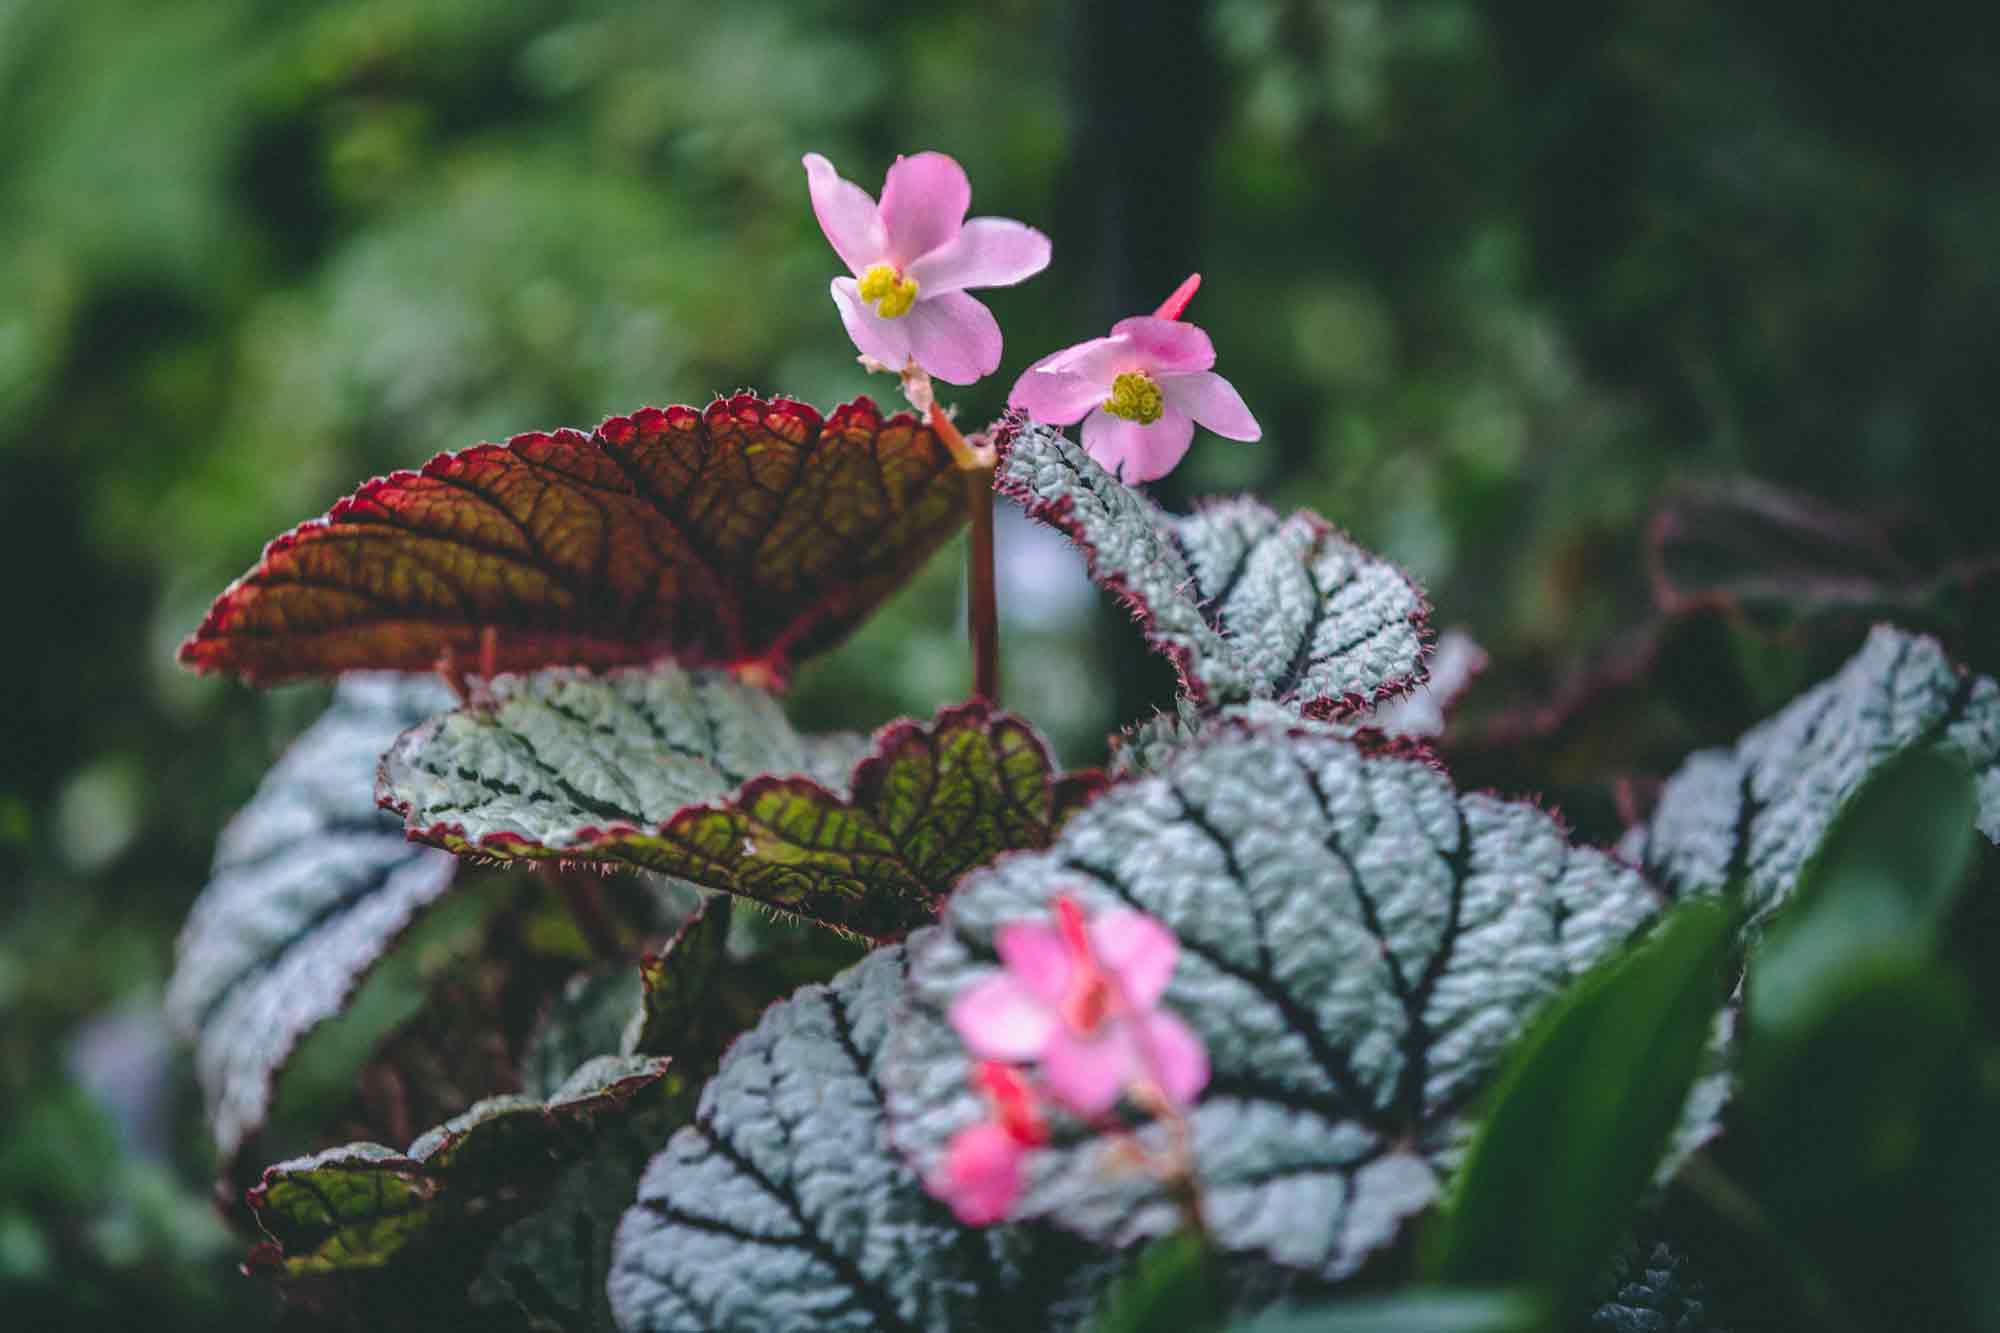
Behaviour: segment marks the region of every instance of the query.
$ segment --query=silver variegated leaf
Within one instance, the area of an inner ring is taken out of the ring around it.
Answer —
[[[1216,502],[1186,517],[1172,516],[1111,476],[1074,443],[1052,428],[1027,423],[1003,438],[996,487],[1025,506],[1030,515],[1062,530],[1085,552],[1094,581],[1119,595],[1144,628],[1150,643],[1175,663],[1186,696],[1204,711],[1257,699],[1274,700],[1296,715],[1314,718],[1346,717],[1408,692],[1424,677],[1428,608],[1422,593],[1398,567],[1358,547],[1321,518],[1305,511],[1284,518],[1250,498]]]
[[[1599,851],[1573,846],[1556,820],[1532,805],[1460,793],[1424,758],[1372,748],[1324,732],[1224,721],[1154,774],[1117,785],[1077,816],[1047,852],[1016,854],[964,880],[939,927],[910,939],[912,1010],[892,1038],[883,1073],[895,1142],[923,1173],[933,1171],[952,1136],[985,1114],[968,1087],[969,1059],[945,1016],[953,999],[994,971],[994,929],[1012,920],[1047,920],[1053,896],[1070,893],[1091,913],[1135,907],[1165,922],[1181,941],[1181,956],[1165,1000],[1204,1040],[1214,1076],[1191,1116],[1193,1155],[1211,1232],[1221,1246],[1329,1277],[1345,1276],[1431,1202],[1462,1138],[1465,1114],[1514,1038],[1542,1003],[1652,920],[1660,900],[1638,874]],[[1070,1122],[1051,1148],[1032,1154],[1019,1217],[1050,1220],[1105,1244],[1129,1244],[1182,1226],[1179,1207],[1117,1140]],[[1141,1141],[1162,1147],[1163,1126],[1142,1127]]]

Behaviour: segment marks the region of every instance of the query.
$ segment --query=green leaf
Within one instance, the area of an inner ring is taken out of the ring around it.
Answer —
[[[1432,1201],[1465,1133],[1463,1117],[1533,1013],[1652,918],[1659,901],[1639,875],[1600,852],[1571,845],[1557,821],[1533,806],[1457,791],[1429,762],[1326,735],[1224,723],[1158,773],[1116,785],[1073,819],[1050,850],[1010,856],[962,881],[939,928],[910,938],[912,1009],[892,1039],[884,1071],[896,1143],[924,1173],[935,1170],[952,1135],[985,1115],[968,1086],[970,1061],[944,1016],[955,997],[993,972],[993,931],[1010,920],[1047,920],[1053,895],[1067,891],[1093,912],[1136,907],[1162,920],[1181,940],[1180,960],[1164,1000],[1206,1043],[1213,1080],[1190,1116],[1194,1167],[1216,1245],[1329,1277],[1346,1276]],[[1052,1146],[1029,1156],[1019,1218],[1051,1220],[1102,1243],[1122,1246],[1178,1229],[1181,1209],[1115,1140],[1063,1122]],[[1158,1150],[1166,1129],[1150,1124],[1138,1133]]]
[[[1664,1241],[1654,1241],[1648,1246],[1629,1241],[1613,1259],[1603,1298],[1592,1308],[1588,1326],[1592,1333],[1726,1333],[1727,1322],[1717,1317],[1707,1284],[1692,1272],[1689,1259]]]
[[[2000,688],[1992,679],[1955,670],[1937,641],[1878,626],[1860,652],[1831,679],[1808,691],[1744,736],[1733,749],[1698,752],[1669,781],[1651,821],[1628,835],[1620,850],[1675,894],[1716,893],[1740,881],[1754,923],[1773,911],[1791,894],[1846,801],[1887,761],[1911,749],[1935,746],[1955,748],[1972,767],[1978,782],[1978,826],[1989,838],[2000,840]]]
[[[703,1094],[694,1124],[677,1132],[649,1166],[616,1238],[608,1292],[625,1333],[695,1329],[724,1333],[796,1328],[828,1333],[1071,1327],[1087,1306],[1067,1285],[1078,1259],[1061,1241],[1026,1228],[962,1229],[887,1143],[879,1075],[881,1049],[903,996],[904,949],[877,949],[827,986],[810,985],[771,1009],[754,1030],[735,1042]]]
[[[434,681],[351,676],[340,684],[326,713],[283,756],[218,841],[213,874],[182,930],[167,998],[168,1013],[196,1048],[195,1060],[216,1145],[226,1170],[270,1113],[274,1080],[303,1038],[340,1012],[364,977],[425,908],[451,887],[457,868],[449,856],[408,843],[395,821],[376,810],[371,794],[378,757],[399,732],[450,703],[450,695]]]
[[[510,672],[561,664],[599,667],[672,657],[695,665],[728,665],[782,680],[796,659],[837,642],[957,529],[965,513],[964,485],[934,430],[906,412],[886,419],[866,397],[841,406],[827,418],[800,402],[740,394],[699,411],[681,405],[610,418],[593,431],[534,432],[436,457],[422,468],[371,480],[326,514],[272,540],[255,566],[222,593],[179,652],[184,665],[264,684],[367,668],[427,672],[446,653],[464,667],[485,659]]]
[[[1090,1333],[1200,1333],[1218,1326],[1222,1315],[1215,1273],[1205,1244],[1197,1234],[1183,1230],[1153,1243],[1142,1252],[1131,1271],[1121,1276],[1107,1292],[1104,1308],[1090,1325]]]
[[[621,1039],[625,1054],[672,1056],[681,1071],[697,1067],[706,1076],[741,1027],[720,1003],[719,991],[727,966],[732,900],[718,897],[710,900],[658,954],[646,954],[639,963],[640,1001]]]
[[[1030,515],[1060,529],[1085,552],[1093,579],[1122,598],[1155,648],[1175,662],[1185,694],[1204,711],[1260,698],[1274,700],[1296,716],[1343,719],[1413,689],[1423,678],[1428,605],[1415,584],[1396,566],[1359,548],[1316,515],[1302,511],[1285,519],[1249,498],[1214,503],[1187,517],[1170,516],[1113,477],[1057,430],[1030,424],[1002,437],[995,487],[1024,505]]]
[[[1924,747],[1906,751],[1881,764],[1846,804],[1801,878],[1791,907],[1766,935],[1756,954],[1748,988],[1748,1016],[1754,1029],[1773,1031],[1791,1028],[1816,1008],[1815,997],[1870,958],[1893,954],[1926,957],[1963,881],[1976,844],[1977,784],[1961,751]]]
[[[491,1098],[424,1134],[402,1153],[372,1142],[352,1144],[271,1166],[246,1200],[267,1238],[250,1257],[251,1268],[279,1277],[294,1278],[381,1267],[395,1261],[411,1244],[455,1223],[487,1229],[518,1215],[555,1166],[586,1151],[598,1124],[633,1112],[666,1072],[664,1059],[605,1057],[581,1067],[547,1102],[516,1095]]]
[[[1722,970],[1733,941],[1731,913],[1715,903],[1691,902],[1676,909],[1637,948],[1601,964],[1556,1001],[1523,1037],[1496,1086],[1431,1247],[1427,1272],[1442,1283],[1502,1283],[1543,1289],[1553,1308],[1574,1309],[1585,1300],[1661,1158],[1692,1086],[1725,985]]]
[[[868,742],[832,737],[808,743],[790,730],[768,695],[718,675],[687,673],[671,666],[594,678],[559,672],[499,685],[493,706],[453,713],[404,736],[382,762],[381,799],[406,815],[412,838],[493,859],[555,859],[641,866],[870,938],[892,938],[929,919],[960,873],[1009,849],[1041,846],[1100,782],[1093,773],[1059,777],[1045,745],[1025,722],[976,702],[941,712],[931,724],[893,723]],[[851,776],[834,776],[856,754]]]
[[[1229,1326],[1228,1333],[1541,1333],[1551,1327],[1542,1306],[1523,1293],[1468,1289],[1417,1290],[1393,1296],[1355,1300],[1301,1311],[1278,1311]]]

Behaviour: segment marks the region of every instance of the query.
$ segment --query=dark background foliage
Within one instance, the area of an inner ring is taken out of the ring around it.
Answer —
[[[989,416],[1030,359],[1153,305],[1190,269],[1207,275],[1193,312],[1267,429],[1262,445],[1203,440],[1161,498],[1243,489],[1319,510],[1426,581],[1443,625],[1466,625],[1496,659],[1451,744],[1461,779],[1556,794],[1585,833],[1603,838],[1689,746],[1727,738],[1851,650],[1877,601],[1808,602],[1865,545],[1864,594],[1922,588],[1895,606],[1986,671],[2000,665],[1979,571],[2000,486],[2000,247],[2000,18],[1990,6],[1297,0],[932,3],[300,0],[20,0],[0,6],[0,558],[9,575],[9,644],[0,671],[0,1290],[32,1326],[203,1328],[262,1309],[204,1195],[208,1166],[186,1068],[157,1019],[175,928],[204,878],[215,830],[326,696],[314,687],[262,695],[178,672],[172,647],[265,540],[372,475],[473,441],[751,386],[827,405],[866,390],[824,292],[834,264],[807,208],[799,154],[815,148],[871,187],[895,152],[940,147],[966,163],[980,210],[1033,220],[1057,241],[1048,273],[991,299],[1009,338],[1002,375],[958,396],[970,420]],[[1005,532],[1010,692],[1078,763],[1102,757],[1105,731],[1167,700],[1170,681],[1050,543]],[[1855,514],[1770,538],[1800,573],[1764,606],[1735,595],[1664,605],[1647,579],[1647,523],[1686,483],[1747,477]],[[872,626],[799,682],[803,720],[867,724],[963,695],[957,561],[943,558]]]

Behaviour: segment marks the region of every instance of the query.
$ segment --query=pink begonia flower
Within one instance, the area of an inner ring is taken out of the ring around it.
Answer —
[[[862,354],[896,372],[914,364],[935,377],[956,384],[970,384],[998,369],[1003,335],[987,307],[967,294],[967,289],[1014,285],[1039,272],[1048,265],[1052,248],[1046,235],[1018,221],[994,217],[965,218],[970,201],[969,179],[956,160],[938,152],[898,157],[887,173],[879,205],[863,188],[840,177],[830,161],[816,153],[803,157],[813,208],[826,237],[853,276],[833,279],[831,293],[849,334]]]
[[[1027,1084],[1018,1071],[996,1062],[981,1062],[973,1071],[972,1082],[990,1101],[994,1115],[958,1133],[949,1146],[941,1172],[930,1183],[931,1192],[947,1202],[961,1222],[981,1227],[1005,1219],[1021,1193],[1021,1162],[1028,1150],[1047,1141],[1047,1130]]]
[[[1017,921],[998,928],[994,940],[1005,970],[968,989],[951,1005],[950,1021],[973,1054],[988,1061],[1037,1062],[1050,1094],[1077,1114],[1089,1117],[1106,1112],[1126,1089],[1148,1083],[1173,1107],[1186,1107],[1209,1079],[1208,1059],[1200,1040],[1177,1016],[1157,1008],[1177,959],[1178,941],[1154,918],[1136,911],[1111,912],[1086,922],[1076,900],[1061,894],[1055,899],[1056,925]]]
[[[1101,465],[1128,483],[1148,482],[1168,474],[1186,453],[1197,423],[1226,438],[1254,442],[1262,430],[1233,386],[1211,370],[1216,356],[1205,332],[1177,319],[1200,280],[1194,274],[1153,315],[1128,318],[1115,325],[1108,337],[1093,339],[1055,353],[1031,365],[1014,386],[1009,403],[1045,423],[1064,426],[1083,420],[1082,446]]]

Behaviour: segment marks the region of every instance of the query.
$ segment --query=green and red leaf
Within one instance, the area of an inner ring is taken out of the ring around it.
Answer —
[[[802,738],[791,732],[767,694],[724,677],[665,666],[592,678],[560,671],[501,684],[492,705],[461,710],[410,731],[385,755],[378,789],[381,802],[405,816],[410,836],[468,856],[637,865],[866,937],[887,940],[929,920],[959,875],[1007,850],[1043,847],[1103,780],[1095,773],[1059,775],[1046,745],[1026,722],[977,701],[942,711],[930,724],[892,723],[867,743],[851,737]]]
[[[697,409],[680,405],[611,418],[589,434],[567,429],[481,445],[369,482],[319,518],[271,541],[257,565],[223,593],[179,653],[185,666],[265,684],[362,668],[427,671],[447,652],[463,663],[517,672],[557,663],[599,667],[671,657],[692,664],[731,665],[781,679],[795,660],[838,641],[955,530],[964,513],[964,491],[949,455],[933,431],[906,412],[886,419],[867,397],[842,406],[826,418],[805,404],[744,394]]]

